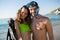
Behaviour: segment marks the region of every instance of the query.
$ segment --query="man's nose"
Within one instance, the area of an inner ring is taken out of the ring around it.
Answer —
[[[35,10],[32,10],[32,13],[35,13]]]

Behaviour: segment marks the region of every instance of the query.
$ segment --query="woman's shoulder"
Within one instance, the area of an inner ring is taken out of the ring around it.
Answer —
[[[21,20],[19,20],[15,19],[15,22],[21,22]]]
[[[22,21],[20,21],[16,19],[15,18],[15,23],[20,23]]]

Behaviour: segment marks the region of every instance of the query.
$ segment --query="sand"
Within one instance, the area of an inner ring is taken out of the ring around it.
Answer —
[[[57,23],[53,25],[53,28],[54,40],[60,40],[60,22],[57,22]]]

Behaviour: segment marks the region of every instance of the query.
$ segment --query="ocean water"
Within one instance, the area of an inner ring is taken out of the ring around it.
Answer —
[[[8,28],[8,19],[0,19],[0,40],[6,40]],[[60,20],[60,15],[57,15],[54,14],[50,15],[43,15],[50,18],[48,19],[50,19],[52,24],[55,25],[56,25],[56,22],[57,24]]]
[[[52,24],[53,25],[58,24],[56,23],[60,22],[60,15],[52,14],[48,15],[44,15],[49,18]]]
[[[8,29],[8,21],[7,20],[9,19],[0,19],[0,40],[6,40],[7,31]]]

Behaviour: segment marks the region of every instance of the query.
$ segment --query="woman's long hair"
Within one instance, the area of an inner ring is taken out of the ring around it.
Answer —
[[[18,11],[16,15],[16,19],[17,21],[21,21],[20,16],[20,11]]]
[[[23,7],[21,7],[20,11],[21,13],[21,9],[24,7],[26,10],[27,8],[28,15],[27,13],[27,17],[24,19],[29,25],[31,22],[31,15],[29,9],[28,10],[27,6],[24,5]],[[23,23],[23,20],[21,18],[21,23]]]

